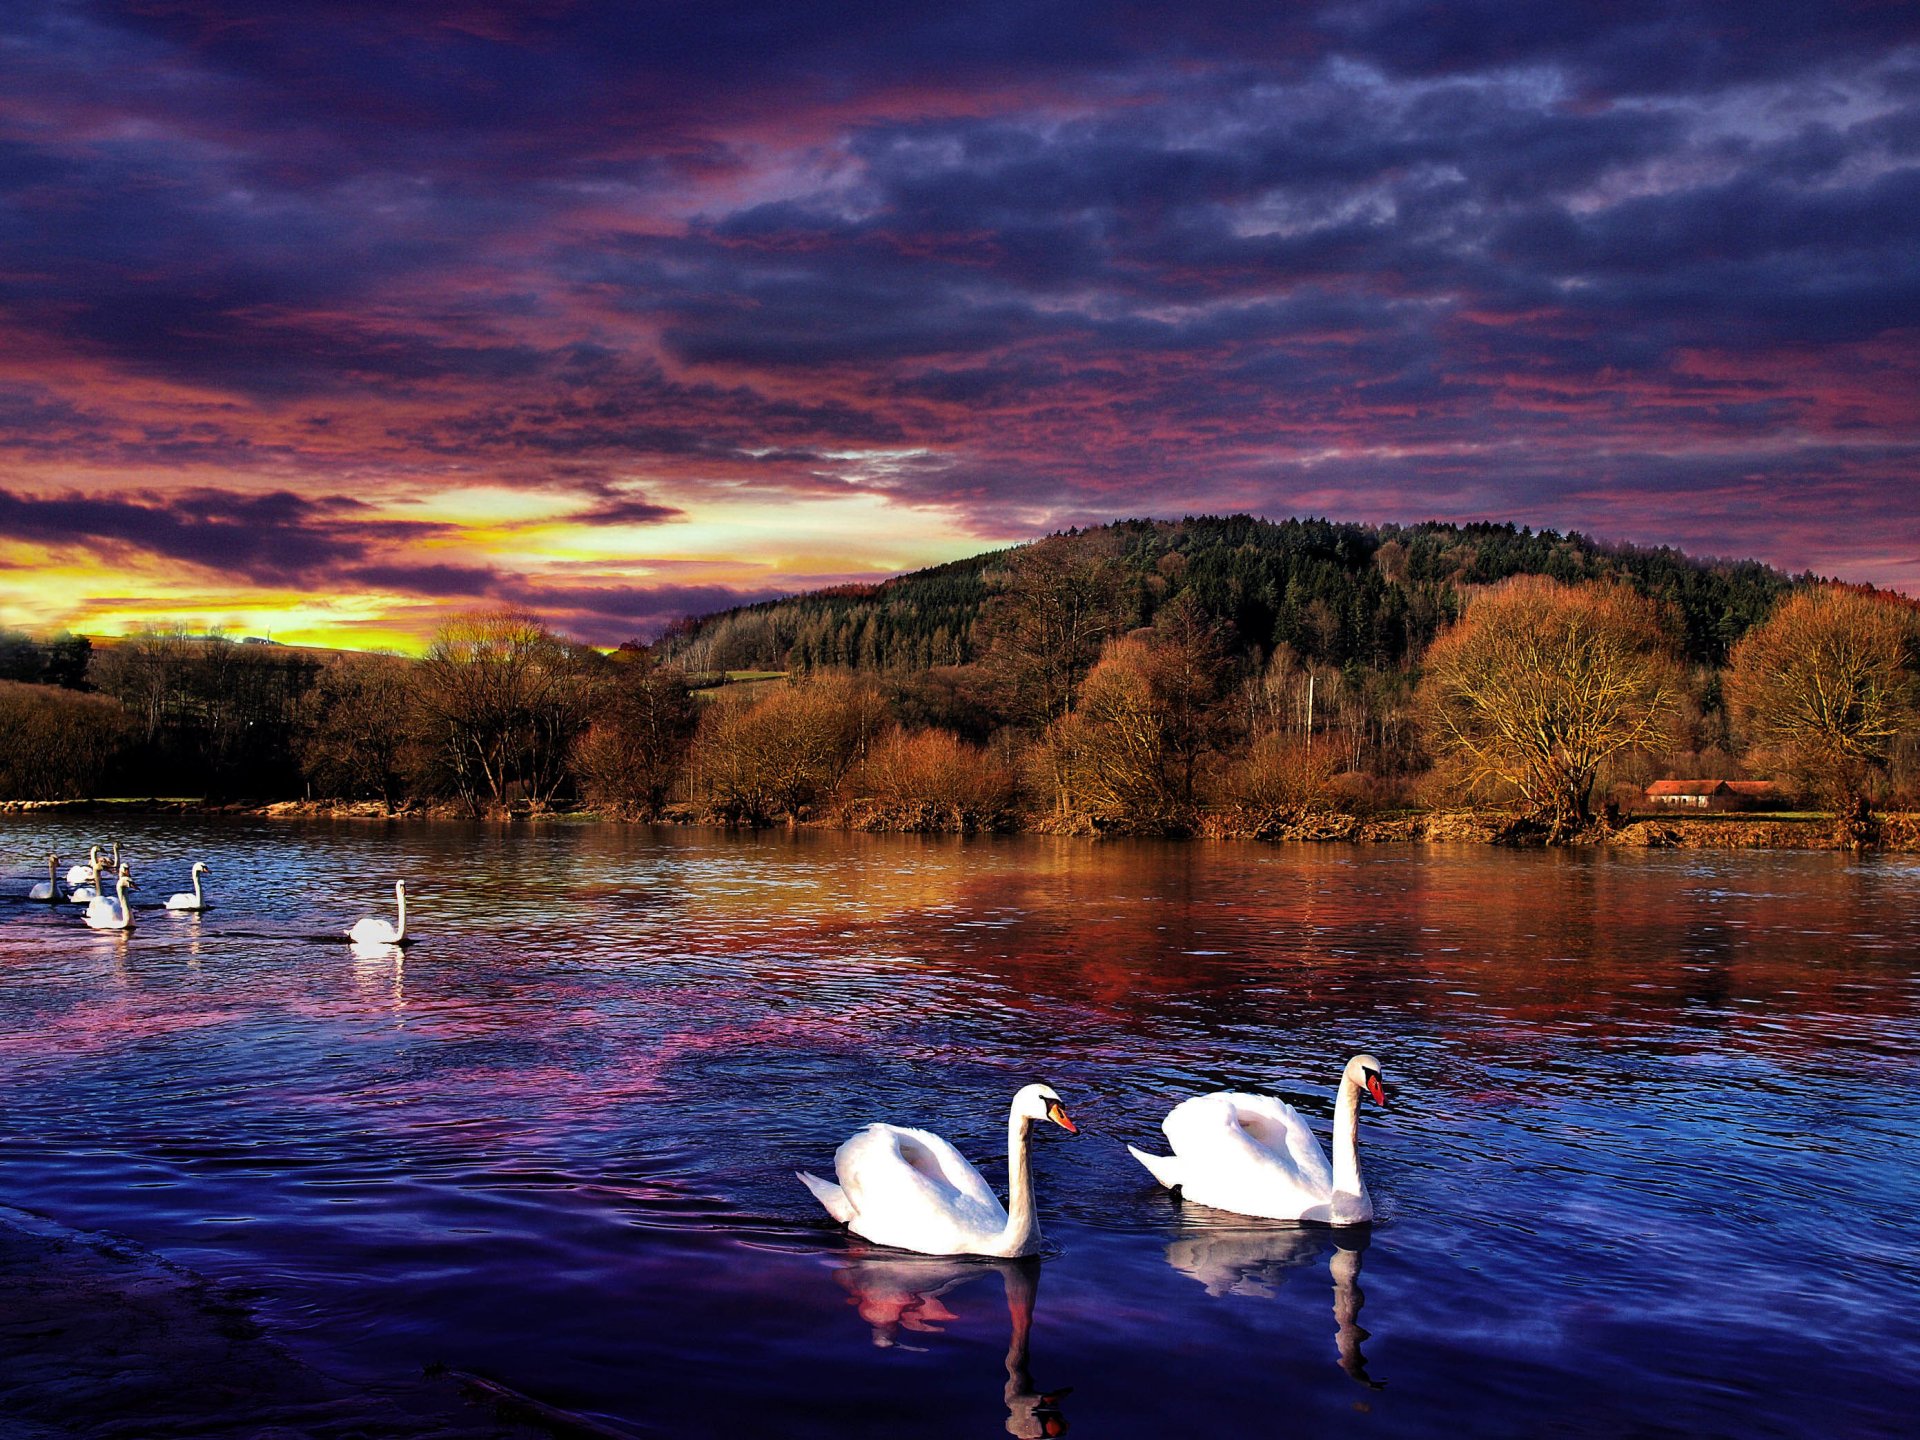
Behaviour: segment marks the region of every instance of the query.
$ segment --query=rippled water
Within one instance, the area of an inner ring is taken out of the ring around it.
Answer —
[[[644,1434],[747,1435],[1221,1434],[1895,1435],[1920,1411],[1919,865],[1821,855],[1510,853],[1474,848],[1172,846],[553,828],[143,822],[119,835],[154,907],[205,858],[216,909],[197,919],[140,908],[131,941],[86,931],[75,909],[0,903],[0,1201],[134,1238],[173,1260],[241,1285],[301,1357],[372,1391],[439,1361]],[[1046,1078],[1084,1126],[1035,1146],[1048,1256],[1028,1266],[918,1260],[860,1246],[827,1223],[791,1172],[829,1166],[836,1142],[871,1118],[937,1127],[1002,1181],[1005,1107],[1016,1087]],[[1228,1086],[1278,1092],[1324,1122],[1340,1063],[1361,1048],[1383,1060],[1392,1106],[1362,1116],[1362,1153],[1381,1219],[1366,1235],[1226,1221],[1153,1190],[1122,1144],[1156,1142],[1159,1116],[1182,1095]],[[326,936],[389,906],[393,876],[408,877],[412,948],[364,957]],[[47,845],[83,850],[90,833],[0,824],[18,896]]]

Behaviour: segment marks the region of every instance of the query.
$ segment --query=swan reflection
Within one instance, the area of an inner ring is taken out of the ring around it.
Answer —
[[[1033,1383],[1029,1369],[1029,1344],[1040,1273],[1038,1259],[988,1260],[880,1255],[860,1255],[836,1270],[835,1277],[871,1330],[873,1343],[880,1348],[926,1349],[908,1342],[911,1336],[940,1334],[945,1325],[961,1318],[945,1303],[948,1296],[986,1275],[999,1274],[1009,1314],[1010,1330],[1002,1398],[1007,1409],[1006,1432],[1023,1440],[1039,1440],[1066,1434],[1068,1425],[1058,1405],[1069,1389],[1041,1392]]]
[[[1363,1252],[1371,1240],[1368,1227],[1345,1227],[1336,1231],[1321,1227],[1198,1221],[1167,1247],[1167,1261],[1174,1269],[1200,1282],[1211,1296],[1274,1297],[1288,1272],[1312,1266],[1325,1254],[1333,1285],[1337,1351],[1339,1367],[1357,1382],[1377,1390],[1382,1383],[1369,1377],[1361,1344],[1371,1336],[1358,1322],[1365,1295],[1359,1283]]]
[[[356,982],[364,992],[375,992],[390,975],[391,1007],[397,1014],[405,1010],[404,949],[397,943],[355,941],[348,946],[353,959]]]

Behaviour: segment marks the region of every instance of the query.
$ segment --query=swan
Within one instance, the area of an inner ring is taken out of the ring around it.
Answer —
[[[72,865],[66,872],[65,881],[70,888],[79,886],[90,881],[97,885],[98,881],[98,872],[101,867],[101,859],[98,845],[90,846],[88,863]]]
[[[1175,1153],[1171,1156],[1155,1156],[1130,1145],[1129,1150],[1165,1188],[1177,1188],[1192,1202],[1249,1216],[1344,1225],[1371,1221],[1375,1210],[1360,1171],[1356,1142],[1359,1098],[1364,1092],[1384,1107],[1379,1061],[1363,1053],[1350,1059],[1342,1073],[1334,1118],[1334,1162],[1331,1169],[1319,1141],[1300,1114],[1280,1099],[1223,1091],[1185,1101],[1170,1112],[1161,1125]]]
[[[97,866],[89,865],[83,873],[82,879],[86,883],[77,883],[69,882],[72,886],[67,895],[68,902],[79,904],[90,903],[102,896],[100,871]],[[71,868],[68,873],[72,875]]]
[[[396,880],[395,887],[398,921],[397,927],[383,918],[365,917],[355,923],[344,935],[356,945],[379,944],[401,944],[405,942],[406,913],[404,880]]]
[[[49,853],[47,857],[49,880],[33,884],[30,888],[27,897],[30,901],[57,902],[63,898],[60,891],[57,876],[57,854]]]
[[[91,929],[129,932],[132,927],[131,910],[125,894],[129,889],[136,888],[131,874],[123,869],[116,884],[116,899],[98,895],[90,902],[84,916],[85,922]]]
[[[928,1131],[875,1122],[841,1144],[835,1155],[836,1185],[805,1172],[795,1172],[833,1218],[874,1243],[929,1254],[1012,1258],[1034,1253],[1041,1239],[1035,1214],[1029,1156],[1030,1128],[1035,1120],[1049,1120],[1072,1133],[1078,1130],[1052,1088],[1034,1083],[1018,1091],[1011,1104],[1008,1125],[1009,1207],[1003,1207],[976,1168],[945,1139]]]
[[[169,897],[164,906],[168,911],[200,911],[206,909],[201,882],[201,875],[211,873],[204,862],[196,861],[191,868],[192,892],[178,892]]]

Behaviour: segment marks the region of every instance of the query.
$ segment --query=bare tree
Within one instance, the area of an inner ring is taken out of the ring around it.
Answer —
[[[1430,750],[1460,768],[1474,789],[1520,800],[1529,818],[1546,825],[1550,841],[1563,841],[1592,824],[1592,794],[1602,766],[1623,753],[1662,745],[1682,686],[1674,645],[1653,603],[1623,586],[1608,584],[1572,587],[1541,577],[1523,575],[1480,594],[1427,652],[1419,698]]]
[[[863,828],[929,832],[954,831],[965,833],[1001,827],[1011,819],[1016,777],[1002,758],[941,728],[910,731],[895,729],[876,744],[848,782],[855,798],[849,805],[849,820]]]
[[[731,822],[760,825],[798,814],[830,795],[853,765],[863,758],[885,722],[885,701],[871,682],[837,672],[779,685],[758,700],[717,702],[703,723],[698,752],[700,778],[714,812]]]
[[[136,724],[119,702],[104,696],[84,694],[51,686],[0,681],[0,799],[46,799],[93,798],[113,771],[118,751],[135,733]]]
[[[1099,658],[1102,642],[1125,627],[1130,610],[1125,592],[1125,573],[1111,532],[1054,537],[1016,551],[991,582],[994,591],[977,621],[975,646],[982,665],[996,683],[1001,707],[1011,719],[1039,728],[1072,711],[1080,684]]]
[[[1203,758],[1218,747],[1232,710],[1221,703],[1229,672],[1221,627],[1182,600],[1165,608],[1154,627],[1110,642],[1085,682],[1079,710],[1055,725],[1073,805],[1108,827],[1161,833],[1190,831],[1197,818],[1199,768]]]
[[[1812,790],[1831,799],[1843,827],[1858,832],[1866,823],[1872,792],[1904,738],[1914,734],[1920,714],[1920,612],[1903,599],[1825,585],[1792,593],[1734,647],[1724,682],[1731,717],[1758,757],[1792,771]]]
[[[538,808],[552,802],[571,778],[567,760],[588,721],[593,674],[600,656],[553,633],[539,618],[523,611],[501,610],[461,616],[441,628],[417,670],[416,703],[425,735],[454,789],[476,813],[486,808],[501,809],[518,799]]]
[[[633,818],[658,816],[682,768],[699,718],[684,670],[662,664],[645,652],[623,647],[598,687],[591,724],[576,746],[574,761],[590,801]]]
[[[302,773],[321,795],[338,798],[376,796],[391,810],[404,794],[409,772],[415,768],[408,755],[419,743],[413,707],[412,663],[398,655],[372,653],[340,655],[324,668],[301,705],[297,742]]]

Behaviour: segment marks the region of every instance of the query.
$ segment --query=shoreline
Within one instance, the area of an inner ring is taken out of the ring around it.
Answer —
[[[185,798],[129,797],[42,801],[0,800],[0,817],[52,814],[214,816],[393,823],[598,824],[751,830],[706,820],[682,806],[654,819],[638,819],[595,810],[511,810],[503,814],[474,816],[461,806],[440,802],[389,809],[378,801],[210,802]],[[1708,816],[1630,813],[1612,829],[1592,832],[1557,848],[1675,849],[1920,852],[1920,812],[1896,811],[1876,814],[1878,842],[1864,847],[1838,838],[1832,815],[1723,812]],[[1190,837],[1163,837],[1189,841],[1223,840],[1260,843],[1464,843],[1545,849],[1545,842],[1504,812],[1463,810],[1407,812],[1368,816],[1333,810],[1311,811],[1253,833],[1206,822]],[[1129,838],[1124,832],[1103,833],[1088,826],[1063,826],[1049,819],[991,829],[965,829],[941,824],[899,825],[860,823],[841,812],[761,828],[959,835],[1052,834],[1092,839]]]

